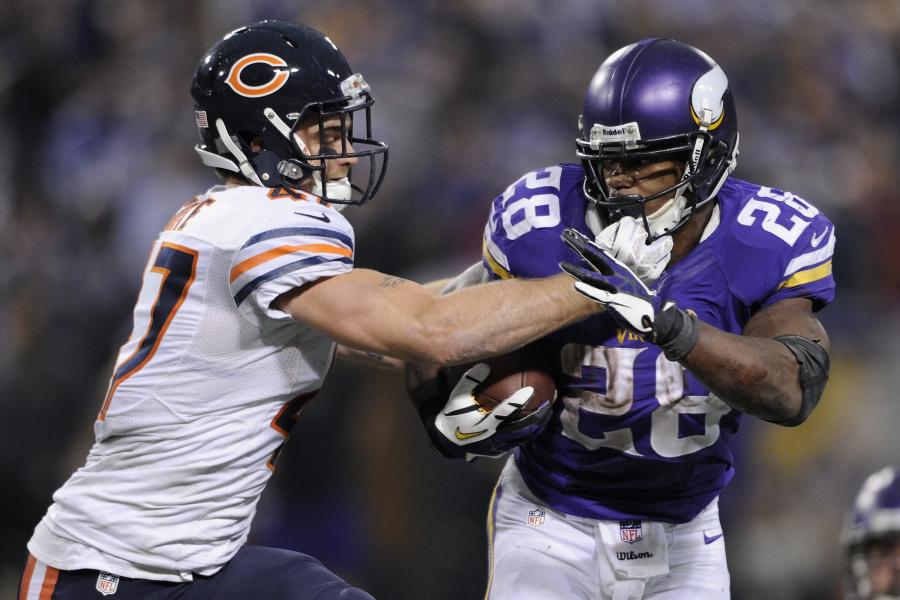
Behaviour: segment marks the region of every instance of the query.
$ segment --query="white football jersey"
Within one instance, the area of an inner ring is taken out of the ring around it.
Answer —
[[[127,577],[177,581],[214,573],[234,555],[247,538],[256,504],[273,470],[276,456],[304,404],[319,390],[334,358],[334,342],[269,305],[278,295],[309,282],[350,271],[353,263],[354,234],[345,217],[313,196],[249,186],[219,186],[188,203],[172,219],[153,246],[134,313],[134,330],[120,352],[95,428],[95,442],[84,465],[53,495],[53,503],[27,546],[32,555],[57,569],[96,569]]]

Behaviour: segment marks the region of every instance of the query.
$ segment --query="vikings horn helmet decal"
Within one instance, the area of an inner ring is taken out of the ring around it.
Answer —
[[[691,113],[695,123],[699,126],[704,126],[710,131],[716,129],[723,121],[725,114],[725,109],[723,98],[728,89],[728,83],[727,78],[721,68],[717,64],[715,67],[701,76],[693,86],[691,98]]]

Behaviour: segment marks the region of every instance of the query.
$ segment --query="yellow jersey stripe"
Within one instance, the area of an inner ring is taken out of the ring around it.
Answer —
[[[495,530],[494,525],[495,515],[497,508],[497,495],[500,484],[499,479],[494,488],[491,495],[487,519],[488,549],[489,568],[488,575],[488,583],[484,598],[485,600],[489,597],[493,581],[494,553],[494,540]]]
[[[819,280],[831,275],[832,271],[832,261],[829,261],[811,269],[796,272],[792,276],[781,283],[777,289],[793,287],[805,284]]]
[[[498,262],[491,254],[485,241],[483,244],[483,256],[486,262],[494,274],[495,274],[502,279],[508,279],[514,276]]]

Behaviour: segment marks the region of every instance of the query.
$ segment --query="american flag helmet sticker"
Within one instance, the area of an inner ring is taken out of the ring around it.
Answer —
[[[199,128],[208,128],[208,122],[207,115],[206,111],[195,111],[197,126]]]

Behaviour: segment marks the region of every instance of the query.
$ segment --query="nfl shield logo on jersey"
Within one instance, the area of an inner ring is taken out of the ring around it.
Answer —
[[[642,538],[642,528],[641,521],[620,521],[620,536],[622,541],[631,544],[640,541]]]
[[[539,527],[545,524],[546,514],[545,510],[539,508],[535,508],[535,509],[528,511],[527,524],[533,527]]]
[[[105,572],[100,572],[97,579],[96,588],[103,596],[111,595],[116,593],[119,581],[119,577]]]

